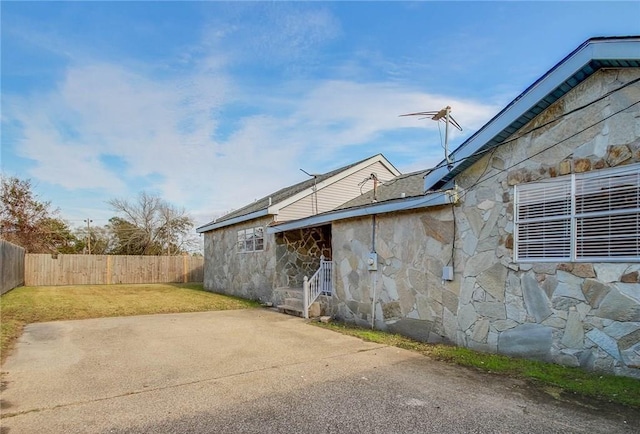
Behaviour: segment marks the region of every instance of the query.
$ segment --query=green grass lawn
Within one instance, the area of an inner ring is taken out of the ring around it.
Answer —
[[[542,362],[513,358],[501,355],[482,353],[465,348],[419,342],[403,336],[341,323],[331,323],[327,324],[314,322],[313,324],[369,341],[418,352],[433,359],[440,360],[493,373],[512,376],[526,380],[557,398],[568,397],[572,394],[640,408],[640,380],[629,378],[590,372],[580,369]]]
[[[59,286],[25,287],[16,288],[0,297],[1,359],[4,361],[26,324],[37,322],[151,314],[191,312],[250,308],[260,306],[257,302],[227,296],[204,291],[202,284],[159,284]]]

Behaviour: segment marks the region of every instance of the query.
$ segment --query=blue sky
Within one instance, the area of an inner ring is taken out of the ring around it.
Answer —
[[[299,169],[321,173],[381,152],[404,173],[433,166],[443,158],[437,123],[397,116],[412,111],[438,110],[449,104],[464,131],[451,136],[453,148],[485,123],[518,94],[589,37],[640,34],[640,2],[122,2],[1,2],[2,173],[32,179],[41,198],[52,202],[69,222],[79,226],[87,216],[102,226],[113,214],[106,202],[113,197],[132,198],[141,190],[155,193],[190,212],[199,224],[307,177]]]

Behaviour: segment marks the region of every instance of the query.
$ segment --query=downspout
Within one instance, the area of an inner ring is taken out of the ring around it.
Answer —
[[[448,192],[450,198],[451,204],[452,217],[453,231],[453,235],[451,243],[452,247],[451,256],[449,260],[443,269],[442,278],[442,284],[444,285],[445,281],[450,281],[454,280],[455,270],[455,263],[456,241],[456,217],[455,208],[458,203],[459,199],[459,189],[458,185],[456,181],[454,181],[454,188]]]
[[[376,214],[372,215],[372,253],[376,253]]]
[[[376,216],[374,213],[372,216],[372,254],[369,258],[375,261],[375,264],[371,264],[370,268],[372,288],[372,303],[371,324],[371,328],[374,329],[375,321],[376,304],[377,276],[377,264],[376,241]]]
[[[375,325],[376,297],[377,297],[377,264],[376,239],[376,214],[372,214],[372,228],[371,251],[367,260],[368,269],[370,273],[370,279],[372,287],[371,324],[371,328],[373,329]],[[369,177],[364,180],[361,184],[365,183],[369,180],[373,180],[374,184],[373,189],[373,196],[372,203],[377,203],[377,197],[378,179],[376,173],[371,173]]]

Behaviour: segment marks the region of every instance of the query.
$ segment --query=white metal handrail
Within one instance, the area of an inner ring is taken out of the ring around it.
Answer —
[[[309,307],[321,294],[328,295],[332,295],[332,261],[324,259],[324,255],[320,257],[320,267],[309,280],[305,275],[303,283],[303,298],[304,318],[308,318]]]

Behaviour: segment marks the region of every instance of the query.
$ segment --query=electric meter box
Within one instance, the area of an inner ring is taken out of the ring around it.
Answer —
[[[377,271],[378,262],[377,253],[373,252],[370,252],[367,260],[368,270],[371,271]]]
[[[442,280],[445,281],[453,281],[454,279],[454,274],[453,267],[451,266],[445,266],[444,268],[443,266],[442,276]]]

